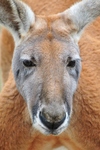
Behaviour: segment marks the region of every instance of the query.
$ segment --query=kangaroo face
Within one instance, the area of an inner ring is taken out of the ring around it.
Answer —
[[[70,28],[65,25],[59,18],[55,20],[51,16],[51,21],[49,17],[49,22],[44,19],[37,18],[36,22],[26,37],[24,37],[22,42],[16,48],[13,60],[13,69],[16,83],[19,91],[23,97],[26,101],[30,115],[32,120],[33,126],[45,134],[59,134],[67,128],[70,118],[72,110],[73,95],[76,89],[81,69],[81,64],[78,46],[77,45],[74,40],[70,34]]]
[[[33,126],[45,134],[58,134],[65,130],[68,125],[70,118],[72,110],[73,96],[77,87],[79,75],[81,70],[81,64],[78,46],[77,44],[82,32],[87,25],[100,15],[100,0],[96,1],[90,0],[84,0],[77,3],[69,8],[63,12],[52,16],[44,17],[37,17],[30,7],[21,1],[15,0],[8,0],[5,2],[2,0],[0,2],[0,24],[6,27],[12,33],[16,46],[12,63],[14,75],[17,87],[20,93],[26,101],[30,115],[32,120]]]

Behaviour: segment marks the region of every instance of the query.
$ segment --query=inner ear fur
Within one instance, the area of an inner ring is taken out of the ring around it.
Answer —
[[[12,34],[14,38],[15,42],[19,40],[22,37],[20,36],[26,34],[34,22],[35,20],[35,16],[32,10],[31,9],[31,8],[21,1],[17,0],[0,0],[0,24],[6,27]]]
[[[61,14],[63,18],[65,23],[70,26],[72,30],[71,29],[71,33],[78,41],[80,38],[82,33],[87,25],[88,25],[95,19],[99,16],[100,16],[100,0],[84,0],[82,1],[77,3],[73,5],[73,6],[66,10]]]

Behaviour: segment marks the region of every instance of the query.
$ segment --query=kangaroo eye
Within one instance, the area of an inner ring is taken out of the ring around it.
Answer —
[[[23,60],[23,63],[25,67],[36,67],[36,64],[34,63],[30,60]]]
[[[67,66],[72,68],[75,67],[75,63],[76,64],[75,60],[72,60],[68,62]]]

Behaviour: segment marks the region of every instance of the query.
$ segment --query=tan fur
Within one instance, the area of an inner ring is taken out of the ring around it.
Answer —
[[[47,0],[40,1],[38,0],[34,0],[34,3],[33,0],[24,0],[24,2],[26,2],[30,7],[31,5],[32,10],[38,15],[47,15],[47,16],[51,14],[56,14],[65,10],[71,6],[73,4],[78,1],[80,0],[63,0],[65,1],[59,0],[56,3],[56,0],[49,1]],[[5,83],[8,77],[9,70],[11,65],[11,61],[13,53],[14,45],[13,39],[10,33],[5,29],[3,29],[1,37],[1,57],[2,55],[1,59],[3,79],[4,84]]]
[[[81,39],[79,44],[81,53],[82,61],[82,69],[81,76],[79,82],[77,91],[74,96],[73,113],[69,126],[66,131],[64,131],[61,135],[57,136],[44,136],[39,132],[33,129],[29,115],[27,109],[26,104],[16,88],[15,81],[14,81],[12,72],[11,71],[9,77],[0,95],[0,150],[3,146],[5,150],[51,150],[51,149],[62,145],[66,147],[70,150],[100,150],[100,92],[100,76],[99,78],[100,70],[99,62],[100,60],[100,18],[99,18],[87,28]],[[57,13],[62,11],[71,5],[74,1],[70,2],[70,1],[59,1],[57,5],[55,0],[49,1],[44,1],[44,5],[40,2],[34,0],[34,5],[32,2],[28,1],[34,11],[38,14],[45,14],[47,15],[51,13]],[[10,64],[13,51],[12,47],[15,47],[12,41],[12,38],[6,30],[4,30],[2,36],[2,54],[2,58],[9,54],[9,57],[5,57],[8,65],[3,66],[4,70],[7,66],[7,74],[4,78],[5,82],[7,80],[8,72]],[[48,34],[49,38],[52,38],[51,34]],[[49,20],[48,19],[48,24],[53,21]],[[5,62],[3,58],[2,64]],[[62,32],[61,35],[66,34]],[[55,8],[59,6],[61,8]],[[45,49],[43,53],[46,53]],[[9,48],[8,46],[7,42],[9,44]],[[50,6],[51,3],[51,8]]]

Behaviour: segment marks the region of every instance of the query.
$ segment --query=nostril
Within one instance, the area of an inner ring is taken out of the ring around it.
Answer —
[[[52,129],[52,123],[47,121],[45,117],[41,111],[39,115],[39,116],[42,123],[50,129]]]
[[[47,120],[43,114],[42,113],[41,111],[39,115],[41,121],[45,126],[51,130],[54,130],[58,128],[64,121],[66,117],[66,114],[60,121],[56,122],[53,122],[55,121],[51,122],[47,121]]]
[[[62,119],[61,121],[60,119],[60,121],[53,124],[53,129],[57,129],[64,121],[66,117],[66,114]]]

